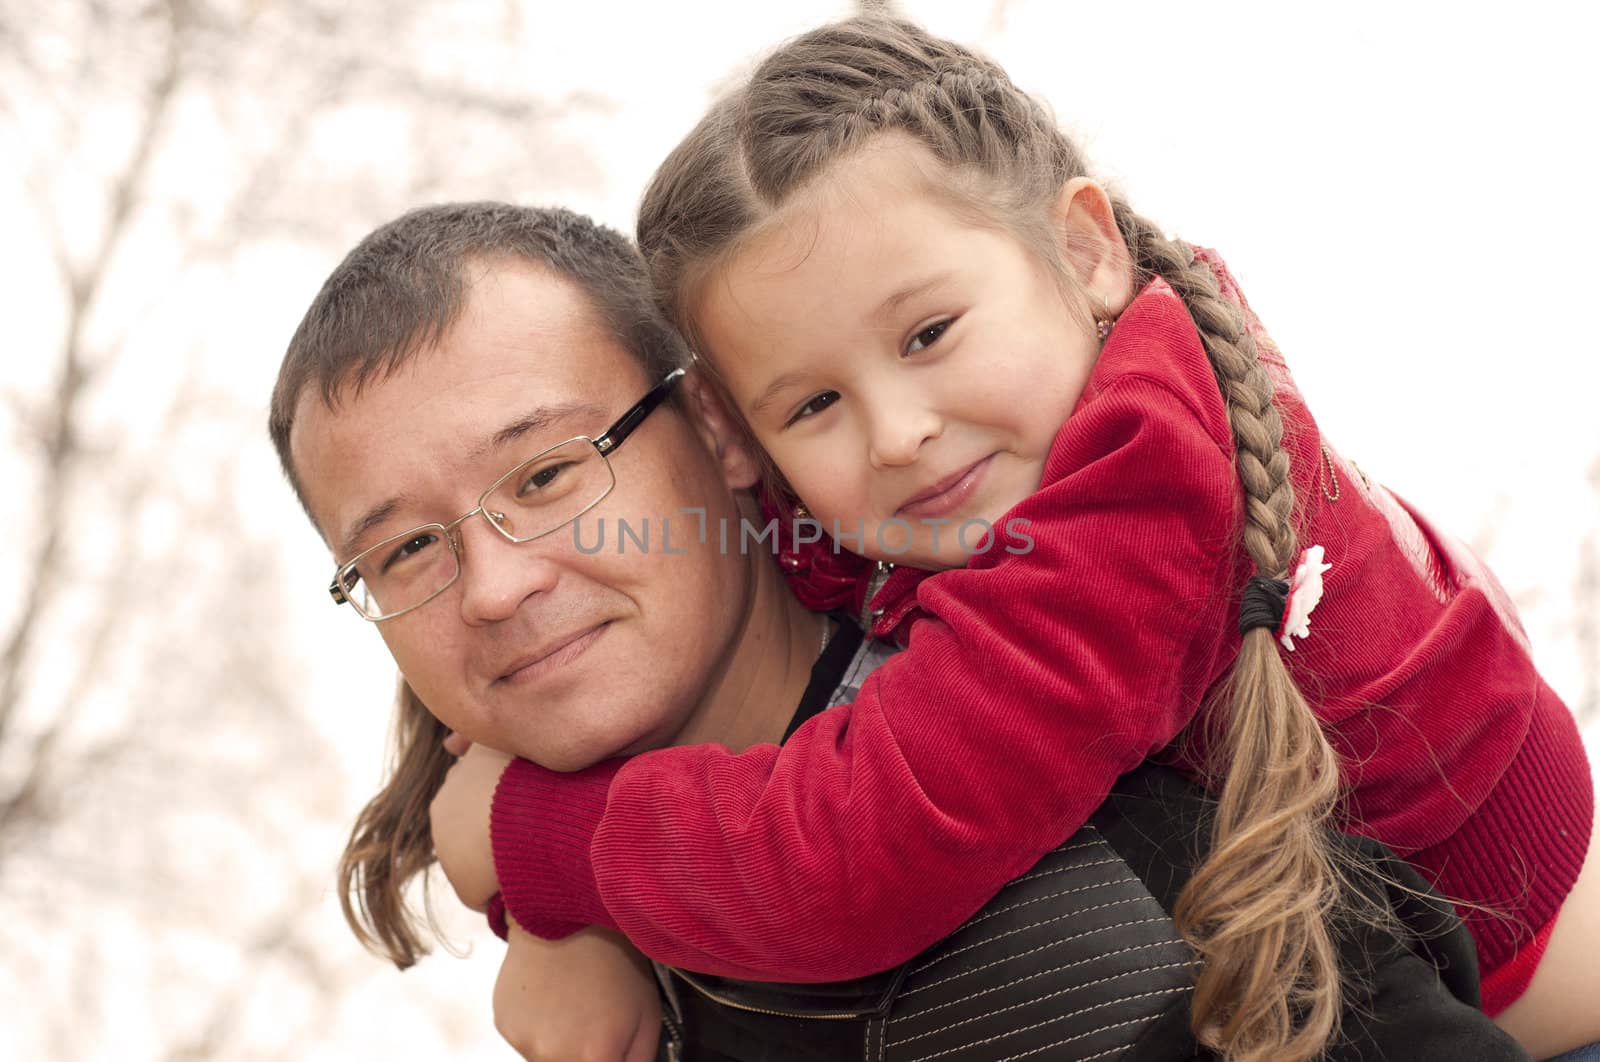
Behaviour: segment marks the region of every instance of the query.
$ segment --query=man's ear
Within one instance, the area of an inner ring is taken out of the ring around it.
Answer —
[[[1114,318],[1133,298],[1132,256],[1116,222],[1109,198],[1102,187],[1087,177],[1076,177],[1062,185],[1052,210],[1052,220],[1063,260],[1082,290],[1086,292],[1096,313],[1108,311]]]
[[[681,386],[688,400],[691,422],[710,451],[716,456],[726,483],[731,489],[745,489],[754,486],[760,479],[761,467],[752,442],[734,414],[728,409],[717,388],[704,377],[700,369],[691,369]]]

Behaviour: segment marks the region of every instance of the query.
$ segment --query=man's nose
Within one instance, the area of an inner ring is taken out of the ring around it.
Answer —
[[[918,397],[903,394],[899,396],[885,396],[871,411],[871,432],[869,440],[869,461],[874,468],[900,467],[914,463],[923,443],[938,437],[943,428],[942,418]]]
[[[511,617],[529,597],[550,590],[559,578],[560,566],[553,558],[549,540],[513,543],[497,532],[482,517],[474,516],[456,529],[461,552],[461,606],[463,619],[470,625],[496,622]]]

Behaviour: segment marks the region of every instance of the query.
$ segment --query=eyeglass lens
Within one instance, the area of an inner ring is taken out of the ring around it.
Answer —
[[[509,540],[521,543],[551,532],[578,517],[607,494],[614,482],[608,463],[587,439],[574,439],[524,462],[498,482],[482,502],[485,517]],[[370,618],[384,617],[419,605],[451,584],[458,575],[459,559],[443,525],[435,524],[417,528],[373,546],[339,571],[339,581],[347,597]]]

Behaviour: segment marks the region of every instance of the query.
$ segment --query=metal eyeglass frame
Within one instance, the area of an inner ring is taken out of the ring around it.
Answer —
[[[598,436],[575,436],[557,443],[518,463],[498,478],[480,495],[474,508],[448,523],[428,523],[387,538],[338,566],[328,591],[335,604],[351,604],[354,611],[364,619],[376,623],[392,619],[421,607],[440,595],[460,578],[462,559],[454,529],[476,515],[482,515],[487,523],[509,542],[520,544],[552,534],[584,515],[607,497],[615,485],[615,475],[608,458],[668,396],[686,373],[681,367],[670,372]],[[605,490],[576,513],[556,525],[526,537],[518,537],[507,531],[485,508],[486,501],[516,472],[552,452],[578,441],[587,442],[596,449],[607,469],[610,481]],[[397,611],[372,616],[356,605],[344,588],[343,577],[368,556],[394,543],[431,529],[438,529],[456,558],[456,572],[448,581],[422,600]]]

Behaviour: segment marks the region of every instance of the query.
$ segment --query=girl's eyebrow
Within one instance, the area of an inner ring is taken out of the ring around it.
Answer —
[[[922,278],[907,285],[887,296],[871,316],[870,320],[882,322],[906,303],[919,296],[924,295],[946,283],[952,277],[951,273],[946,271]]]
[[[759,416],[784,391],[804,381],[809,374],[808,370],[793,370],[780,375],[770,382],[750,405],[750,414]]]
[[[914,281],[888,295],[867,320],[880,324],[911,300],[935,290],[949,281],[954,274],[948,271],[942,271]],[[752,415],[760,415],[786,389],[804,381],[807,374],[804,370],[794,370],[780,375],[768,384],[751,404],[749,410]]]

